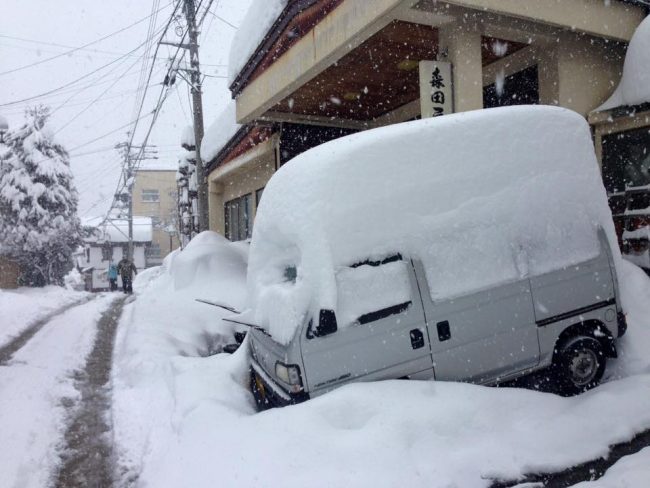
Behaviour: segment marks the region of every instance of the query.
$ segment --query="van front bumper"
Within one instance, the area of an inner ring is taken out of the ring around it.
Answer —
[[[259,410],[265,410],[271,408],[288,406],[303,402],[309,399],[309,394],[303,391],[296,393],[288,392],[283,389],[264,374],[259,366],[253,363],[250,370],[250,387]]]

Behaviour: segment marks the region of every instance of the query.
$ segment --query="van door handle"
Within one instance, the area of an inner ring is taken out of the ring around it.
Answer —
[[[449,322],[445,320],[445,321],[438,322],[436,325],[438,334],[439,341],[442,342],[450,339],[451,337],[450,327]]]
[[[419,329],[414,329],[410,331],[410,337],[411,341],[412,349],[418,349],[424,347],[424,337],[423,332]]]

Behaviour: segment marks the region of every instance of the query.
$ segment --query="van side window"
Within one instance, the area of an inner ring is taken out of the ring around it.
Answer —
[[[404,312],[411,303],[411,293],[408,269],[408,264],[398,255],[379,261],[366,261],[337,271],[337,292],[338,298],[336,314],[339,325],[343,327],[353,324],[365,324]]]

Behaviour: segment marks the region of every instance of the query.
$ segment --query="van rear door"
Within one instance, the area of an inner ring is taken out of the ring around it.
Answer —
[[[327,336],[315,337],[307,331],[301,335],[303,360],[307,385],[311,395],[317,395],[352,380],[361,380],[365,381],[412,376],[432,378],[432,361],[422,306],[412,264],[398,255],[382,261],[361,263],[341,270],[336,277],[339,290],[339,303],[336,311],[339,330]]]

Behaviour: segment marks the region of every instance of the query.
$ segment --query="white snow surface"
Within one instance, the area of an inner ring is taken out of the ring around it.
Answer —
[[[208,162],[215,158],[218,154],[239,129],[241,125],[236,123],[236,106],[235,101],[231,101],[221,113],[209,127],[205,133],[201,143],[201,157],[203,161]]]
[[[635,266],[623,262],[619,271],[622,297],[628,313],[629,330],[620,342],[620,358],[609,363],[606,383],[588,393],[572,398],[514,388],[493,388],[460,383],[412,381],[389,381],[351,384],[302,404],[257,414],[248,385],[248,354],[246,342],[234,355],[221,354],[205,357],[208,343],[220,344],[229,337],[232,327],[219,319],[228,313],[193,301],[196,296],[243,305],[245,291],[241,249],[214,237],[200,238],[201,247],[211,246],[215,259],[190,247],[168,259],[162,267],[139,274],[135,281],[137,297],[119,327],[113,375],[113,396],[115,437],[125,478],[137,476],[138,486],[173,487],[183,486],[282,487],[441,487],[486,488],[493,478],[516,479],[527,473],[555,471],[605,455],[610,444],[627,441],[650,425],[650,280]],[[190,255],[179,265],[178,256],[196,252],[198,263],[212,262],[212,272],[176,290],[174,283],[179,272],[185,284],[191,270],[202,273]]]
[[[12,290],[0,290],[0,346],[7,343],[37,321],[60,308],[89,297],[89,293],[56,286],[49,286],[41,288],[33,288],[25,287]]]
[[[71,309],[47,323],[31,340],[16,353],[8,364],[0,368],[0,426],[4,447],[0,451],[0,485],[8,487],[37,488],[51,485],[51,479],[60,461],[60,447],[71,410],[65,408],[63,400],[72,405],[80,399],[80,393],[74,386],[73,372],[84,368],[86,355],[91,351],[97,330],[95,325],[103,311],[108,308],[117,295],[105,294],[88,303]],[[42,291],[55,297],[60,295],[50,288]]]
[[[238,74],[255,51],[266,35],[271,27],[288,3],[288,0],[253,0],[233,39],[230,50],[228,76],[228,84],[232,83]]]
[[[619,262],[618,245],[587,122],[576,113],[562,108],[543,106],[520,106],[476,111],[404,123],[358,133],[316,147],[298,156],[277,171],[267,185],[255,219],[248,272],[249,301],[255,322],[268,330],[277,342],[288,344],[306,314],[322,309],[337,309],[336,272],[341,268],[369,258],[378,259],[399,252],[422,260],[433,301],[448,298],[574,264],[598,254],[597,226],[604,228]],[[286,266],[296,266],[298,276],[292,294],[283,275]],[[276,312],[277,308],[294,309],[293,320]]]
[[[610,98],[595,110],[602,111],[625,105],[637,105],[650,102],[650,15],[642,21],[635,31],[629,43],[624,62],[623,74],[618,86]]]

